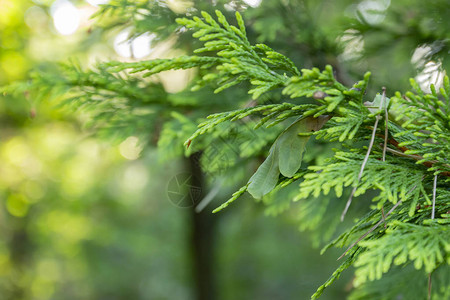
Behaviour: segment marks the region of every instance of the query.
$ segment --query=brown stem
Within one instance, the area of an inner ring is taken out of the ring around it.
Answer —
[[[404,152],[389,148],[386,149],[386,150],[391,153],[396,155],[413,159],[417,161],[422,160],[423,158],[423,157],[419,155],[415,155],[405,154]],[[422,163],[422,164],[428,168],[431,168],[438,161],[426,161]],[[444,172],[440,172],[439,175],[450,177],[450,172],[446,171],[442,171]]]

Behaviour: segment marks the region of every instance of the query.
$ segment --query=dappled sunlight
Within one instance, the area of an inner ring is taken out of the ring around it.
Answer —
[[[114,40],[114,48],[117,54],[122,57],[126,58],[130,58],[137,59],[143,58],[151,54],[153,50],[152,45],[152,41],[155,36],[156,35],[152,34],[146,33],[130,39],[130,35],[131,33],[129,29],[125,29],[116,36]]]
[[[145,166],[141,163],[136,163],[128,166],[124,171],[118,183],[121,187],[124,192],[132,194],[137,193],[142,193],[147,185],[149,180],[149,176],[148,171]],[[126,197],[127,202],[131,202],[140,201],[139,197]]]

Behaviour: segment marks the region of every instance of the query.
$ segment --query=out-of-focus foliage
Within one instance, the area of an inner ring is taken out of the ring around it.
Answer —
[[[72,126],[62,123],[54,123],[44,127],[23,130],[21,135],[2,142],[1,152],[2,164],[1,198],[5,208],[2,213],[1,290],[5,299],[72,299],[113,297],[118,299],[145,295],[162,296],[168,291],[160,286],[155,279],[168,282],[175,295],[185,296],[188,274],[180,270],[187,270],[188,260],[183,250],[184,240],[182,227],[183,213],[173,209],[168,201],[157,201],[166,197],[164,191],[157,188],[170,178],[170,171],[164,176],[156,175],[157,170],[149,171],[140,161],[125,162],[121,153],[126,155],[133,151],[132,145],[123,144],[120,148],[110,148],[94,139],[84,137]],[[149,155],[145,160],[154,161],[155,155]]]

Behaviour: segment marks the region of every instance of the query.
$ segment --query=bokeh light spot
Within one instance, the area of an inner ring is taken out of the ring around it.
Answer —
[[[23,186],[23,190],[30,200],[35,201],[39,200],[40,199],[45,195],[45,191],[42,185],[35,181],[26,181]]]
[[[20,137],[16,137],[9,140],[6,144],[5,143],[3,149],[3,154],[6,159],[13,164],[17,166],[21,166],[23,161],[27,159],[30,153],[28,148]]]
[[[357,17],[359,21],[364,23],[366,22],[372,25],[380,24],[384,19],[386,15],[386,11],[390,4],[390,0],[365,0],[358,4],[357,9],[358,12]]]
[[[252,7],[257,7],[261,4],[262,0],[243,0],[245,3]]]
[[[44,27],[46,24],[47,19],[47,15],[45,11],[41,7],[35,6],[31,6],[25,13],[24,18],[25,22],[29,28],[35,29],[40,27]]]
[[[11,25],[9,26],[14,25],[20,22],[20,3],[16,3],[19,1],[11,0],[0,0],[0,24]]]
[[[86,2],[94,6],[103,5],[101,4],[106,4],[110,1],[108,0],[86,0]]]
[[[29,207],[29,203],[24,195],[20,194],[13,194],[8,197],[6,205],[8,212],[12,215],[16,217],[24,217],[28,213]]]
[[[22,77],[25,71],[26,67],[26,62],[23,56],[16,52],[12,51],[7,51],[9,52],[3,52],[3,54],[0,62],[1,68],[1,69],[9,78],[10,79],[18,79]]]
[[[130,30],[126,29],[119,33],[116,37],[114,41],[114,48],[117,54],[123,57],[128,58],[132,57],[139,59],[147,56],[153,52],[152,44],[152,40],[155,38],[155,34],[146,33],[132,39],[130,39]]]
[[[114,49],[119,56],[126,57],[126,58],[131,57],[131,49],[130,45],[128,41],[129,35],[129,30],[125,30],[117,34],[117,35],[114,40]]]
[[[63,35],[70,35],[76,32],[80,24],[80,17],[79,10],[70,2],[66,0],[58,0],[52,5],[51,9],[55,27],[58,32]]]
[[[190,8],[193,6],[193,2],[184,0],[166,0],[167,2],[168,7],[174,12],[178,14],[183,14],[187,12],[189,8]]]
[[[151,48],[152,40],[157,36],[154,34],[144,33],[146,34],[141,35],[133,40],[131,43],[131,49],[134,57],[139,59],[148,56],[152,51],[152,46]]]
[[[134,160],[138,158],[142,149],[143,148],[138,145],[139,141],[139,140],[136,136],[132,136],[130,137],[129,137],[124,141],[120,144],[119,149],[120,154],[125,158],[129,160]]]
[[[135,192],[139,193],[143,190],[148,182],[148,174],[146,168],[142,164],[138,164],[134,163],[134,164],[128,167],[125,171],[122,178],[121,183],[122,188],[127,192]],[[137,200],[137,197],[127,197],[127,199],[133,199]]]

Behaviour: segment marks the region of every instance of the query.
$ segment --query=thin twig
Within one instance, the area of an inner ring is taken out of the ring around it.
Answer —
[[[339,260],[346,255],[346,253],[369,234],[375,230],[380,224],[384,222],[384,220],[382,219],[372,227],[363,235],[355,242],[348,247],[347,250],[336,260]],[[401,200],[397,202],[386,215],[386,217],[390,215],[402,202]]]
[[[435,217],[435,208],[436,196],[437,180],[437,175],[435,175],[433,185],[433,193],[432,208],[432,212],[431,219],[434,219]]]
[[[377,116],[376,119],[374,126],[371,140],[368,147],[368,150],[361,166],[360,172],[359,172],[356,185],[353,189],[344,209],[344,210],[341,216],[341,221],[343,221],[346,214],[352,201],[352,199],[360,181],[361,180],[364,169],[370,155],[371,149],[372,149],[376,131],[379,120],[379,116]]]
[[[385,162],[386,157],[386,153],[388,138],[388,114],[387,105],[384,105],[385,119],[385,134],[383,152],[382,161]],[[386,87],[383,87],[383,98],[382,103],[385,98]]]
[[[410,154],[407,154],[401,151],[387,147],[386,148],[387,152],[389,152],[396,155],[413,159],[419,161],[417,160],[421,160],[425,159],[421,156],[419,155]],[[427,167],[431,167],[435,164],[439,162],[435,160],[431,160],[433,161],[427,161],[422,163]],[[444,174],[444,176],[449,176],[448,172],[444,172],[446,171],[440,173],[441,175]],[[444,164],[444,166],[450,168],[450,165]]]
[[[382,161],[385,162],[386,158],[387,145],[388,141],[388,114],[387,105],[384,105],[385,113],[385,126],[384,143],[383,148]],[[387,226],[384,211],[384,203],[381,208],[382,218],[382,219],[384,222],[384,227],[386,230]],[[386,89],[384,86],[383,89],[384,94]]]
[[[384,221],[384,227],[386,230],[387,226],[386,221],[386,217],[384,211],[384,203],[383,206],[381,207],[382,219],[383,223]]]
[[[413,159],[417,161],[425,159],[423,157],[419,155],[405,154],[404,152],[397,150],[387,147],[386,148],[387,152],[389,152],[396,155]],[[439,162],[435,160],[431,160],[433,161],[428,161],[422,162],[423,165],[429,168],[430,168],[435,164]],[[450,177],[450,172],[446,171],[442,171],[440,174],[440,175],[448,177]],[[448,168],[450,168],[450,165],[446,164],[442,165]],[[405,151],[407,150],[409,149],[405,149]]]
[[[355,193],[359,183],[362,177],[365,166],[366,165],[370,155],[371,149],[372,149],[375,138],[377,128],[379,120],[381,119],[381,115],[377,115],[376,118],[371,138],[366,155],[361,166],[360,172],[359,172],[356,185],[353,189],[347,202],[343,212],[341,216],[341,222],[343,221],[346,214],[351,204],[352,200],[353,197]],[[379,109],[381,110],[385,101],[385,89],[383,89],[382,100],[380,101],[380,105]]]
[[[386,150],[391,153],[400,156],[410,158],[415,160],[419,160],[423,158],[422,157],[418,155],[405,154],[404,152],[387,147],[386,146]]]

